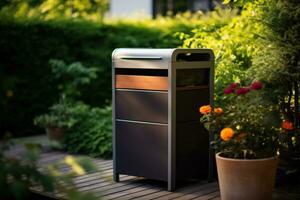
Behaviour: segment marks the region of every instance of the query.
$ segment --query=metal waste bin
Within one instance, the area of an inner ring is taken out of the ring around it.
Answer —
[[[119,175],[122,174],[145,177],[151,179],[160,180],[168,182],[168,191],[174,190],[176,182],[180,180],[207,178],[209,165],[209,134],[199,122],[199,106],[213,103],[214,54],[211,49],[145,49],[121,48],[115,50],[112,55],[112,61],[113,65],[112,72],[113,120],[113,172],[115,181],[119,181]]]

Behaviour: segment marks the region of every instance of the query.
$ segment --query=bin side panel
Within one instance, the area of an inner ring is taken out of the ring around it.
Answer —
[[[116,143],[117,141],[116,150],[116,160],[117,158],[116,167],[118,173],[123,174],[146,177],[147,178],[160,180],[167,181],[167,126],[163,125],[158,125],[128,122],[116,121]]]
[[[198,121],[200,124],[199,120],[200,116],[199,112],[199,108],[200,106],[209,104],[209,91],[208,87],[203,89],[195,90],[181,90],[177,91],[176,98],[176,112],[177,110],[176,117],[176,121],[179,122]]]
[[[116,90],[116,118],[121,119],[139,121],[153,122],[162,123],[168,123],[168,98],[167,93],[161,93],[137,91],[124,91]]]
[[[207,130],[201,125],[199,121],[195,122],[177,123],[176,128],[177,128],[176,135],[176,142],[177,140],[176,147],[177,147],[176,154],[176,165],[177,167],[176,172],[178,180],[188,179],[192,179],[207,178],[208,172],[208,164],[209,142],[209,135]]]

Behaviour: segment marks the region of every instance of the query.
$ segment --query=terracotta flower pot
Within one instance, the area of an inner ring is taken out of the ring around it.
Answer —
[[[278,161],[278,157],[274,157],[263,159],[234,159],[221,157],[220,153],[216,154],[216,159],[219,182],[220,191],[222,200],[268,200],[272,199],[272,193],[274,188],[275,182],[275,178]]]
[[[50,140],[60,141],[62,140],[64,136],[64,132],[65,132],[63,128],[57,127],[52,127],[48,126],[50,127],[46,127],[46,131],[47,135]]]

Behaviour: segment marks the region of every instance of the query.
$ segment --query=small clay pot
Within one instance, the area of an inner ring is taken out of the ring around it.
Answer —
[[[62,140],[64,136],[64,132],[65,132],[63,128],[58,127],[54,127],[50,126],[46,128],[46,131],[47,135],[50,140],[60,141]]]

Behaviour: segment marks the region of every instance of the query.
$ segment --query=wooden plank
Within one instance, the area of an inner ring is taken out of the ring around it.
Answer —
[[[98,195],[98,196],[102,196],[100,192],[99,194],[99,190],[101,190],[101,188],[105,188],[108,187],[113,188],[122,185],[123,187],[123,185],[131,183],[131,182],[128,181],[132,181],[135,177],[131,177],[127,176],[123,178],[126,180],[122,183],[117,183],[106,181],[103,182],[90,185],[81,187],[75,187],[81,192],[85,192],[96,194],[95,192],[97,189]],[[64,195],[58,192],[57,192],[53,194],[56,194],[54,195],[61,198],[65,196]],[[105,189],[104,190],[105,192]]]
[[[108,185],[114,185],[115,183],[111,181],[108,181],[104,182],[98,183],[91,185],[78,188],[80,191],[84,191],[95,190],[96,188],[100,188]],[[127,180],[130,180],[136,178],[134,177],[128,176],[123,179]]]
[[[100,171],[96,171],[87,173],[83,175],[75,176],[76,179],[82,179],[90,177],[94,175],[101,174],[106,174],[106,177],[112,176],[112,169],[105,169],[107,170]]]
[[[128,190],[134,188],[141,186],[143,184],[126,184],[124,185],[119,187],[115,187],[111,189],[106,190],[99,193],[97,194],[101,194],[99,196],[111,195],[115,193],[120,193],[120,192]]]
[[[112,167],[112,162],[108,162],[102,163],[104,162],[98,162],[93,160],[94,164],[98,166],[105,167]]]
[[[74,182],[80,184],[78,183],[82,183],[97,179],[113,180],[112,179],[112,173],[110,172],[104,173],[100,172],[96,172],[96,173],[87,174],[90,175],[85,177],[79,176],[74,179]]]
[[[210,200],[221,200],[221,198],[219,197],[215,197],[217,198],[213,198]]]
[[[104,182],[109,182],[109,181],[108,179],[104,179],[100,177],[97,179],[91,180],[84,182],[78,183],[74,182],[76,183],[76,187],[81,188],[83,187],[92,185]]]
[[[111,169],[107,169],[109,170],[98,171],[86,174],[79,176],[75,177],[78,178],[82,179],[87,178],[94,174],[109,174],[109,172],[112,176],[113,170]]]
[[[206,195],[210,193],[218,191],[218,189],[217,185],[209,185],[208,184],[204,185],[204,186],[200,188],[199,186],[198,191],[196,191],[192,193],[183,195],[183,196],[175,198],[173,199],[187,200],[192,199],[203,196],[204,195]]]
[[[38,166],[42,167],[46,167],[45,166],[59,162],[61,160],[63,160],[65,156],[60,155],[56,155],[56,156],[51,157],[51,159],[43,160],[42,158],[38,163],[37,162]]]
[[[121,187],[123,187],[127,185],[135,186],[139,186],[140,184],[134,181],[140,180],[138,179],[140,178],[136,178],[128,180],[127,180],[120,182],[105,186],[104,187],[96,188],[90,191],[92,192],[97,196],[102,196],[102,193],[108,190],[115,189]]]
[[[59,160],[65,157],[66,155],[67,154],[57,153],[48,153],[45,155],[46,154],[41,154],[41,156],[39,160],[38,164],[43,164],[51,162],[55,160]]]
[[[93,158],[93,162],[97,165],[104,166],[112,166],[113,163],[112,160],[108,161],[104,161],[94,160]]]
[[[81,177],[74,179],[74,183],[78,186],[76,187],[81,187],[98,183],[105,182],[112,182],[112,173],[110,173],[102,174],[101,172],[99,173],[89,174],[91,175],[90,177],[86,177],[82,179],[80,179]],[[119,177],[123,179],[122,180],[127,177],[127,178],[130,177],[126,175],[122,175]]]
[[[112,194],[108,196],[102,196],[102,199],[106,200],[113,199],[117,199],[115,198],[122,199],[123,199],[124,196],[127,195],[139,192],[145,190],[149,189],[149,186],[142,186],[134,188],[128,190],[117,193]]]
[[[193,200],[208,200],[216,198],[219,198],[220,194],[220,192],[218,191],[217,191],[210,193],[196,198]]]
[[[153,90],[161,90],[165,91],[168,90],[168,77],[158,76],[150,76],[132,75],[116,75],[116,88],[134,89]]]
[[[139,199],[144,196],[146,195],[155,193],[160,191],[162,190],[158,187],[155,187],[151,188],[151,187],[148,189],[137,192],[126,195],[116,198],[114,199],[124,200]]]
[[[101,165],[95,165],[96,168],[100,171],[106,170],[109,169],[113,169],[113,166],[109,165],[103,165],[105,166]]]
[[[161,190],[163,191],[158,191],[158,192],[146,195],[142,197],[139,197],[139,200],[149,200],[157,198],[170,194],[171,194],[173,193],[165,190]]]
[[[203,183],[197,184],[184,188],[180,189],[177,191],[171,193],[167,195],[166,195],[153,199],[166,200],[178,198],[180,197],[180,198],[186,195],[187,195],[200,191],[204,190],[208,188],[215,187],[217,187],[217,185],[214,181],[213,183]]]

